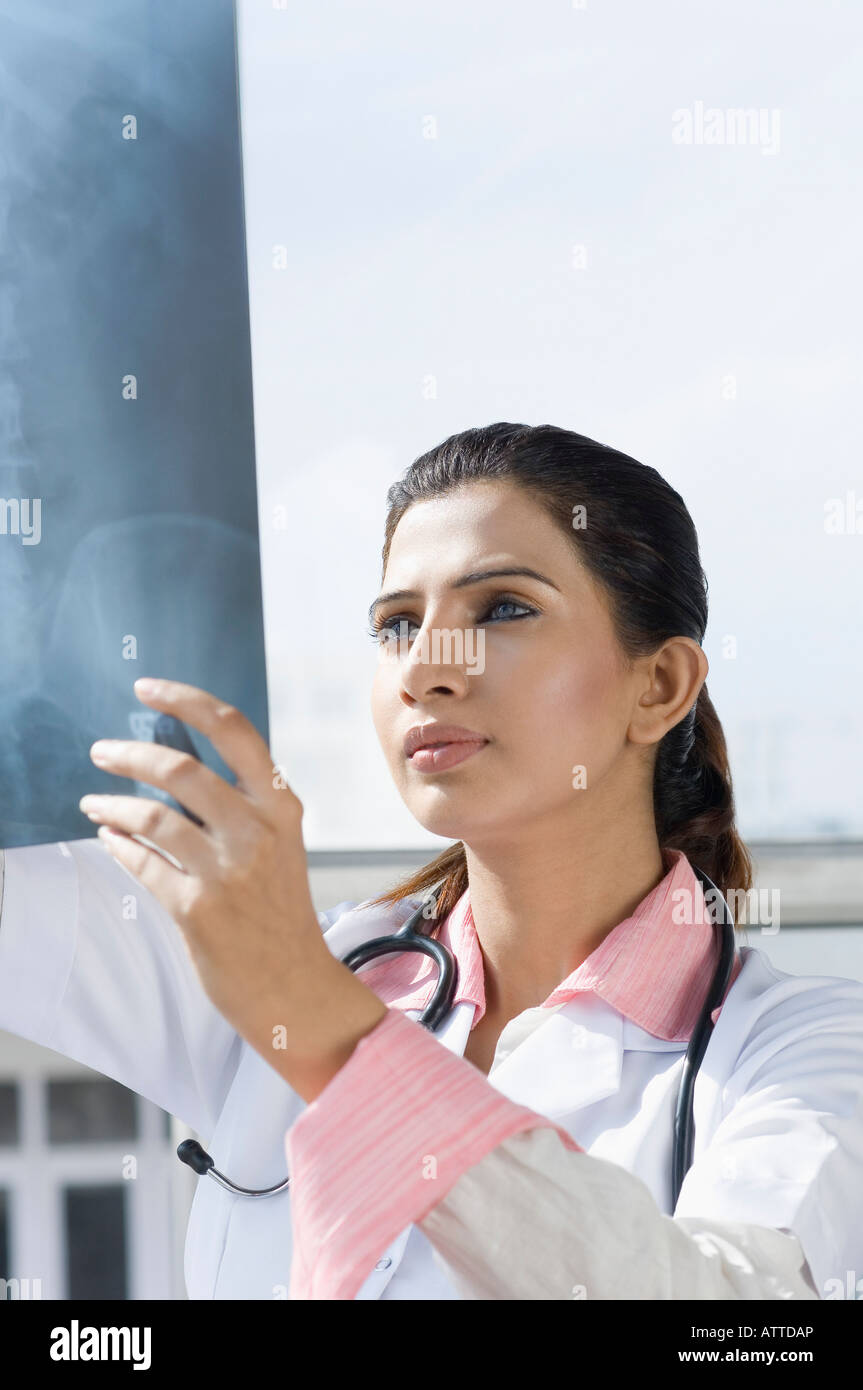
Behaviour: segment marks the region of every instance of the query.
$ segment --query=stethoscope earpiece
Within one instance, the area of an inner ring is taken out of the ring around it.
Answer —
[[[213,1159],[196,1140],[186,1139],[178,1145],[177,1156],[201,1176],[209,1174],[224,1189],[236,1195],[251,1197],[266,1197],[287,1189],[290,1183],[289,1177],[269,1188],[257,1190],[245,1188],[235,1184],[215,1168]]]

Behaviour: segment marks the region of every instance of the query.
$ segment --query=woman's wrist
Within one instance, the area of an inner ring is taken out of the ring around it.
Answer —
[[[254,1025],[244,1034],[251,1044],[307,1103],[311,1103],[349,1059],[358,1043],[387,1016],[387,1007],[366,985],[331,953],[321,937],[320,948],[302,971],[293,971],[290,987],[282,990],[258,1011]]]

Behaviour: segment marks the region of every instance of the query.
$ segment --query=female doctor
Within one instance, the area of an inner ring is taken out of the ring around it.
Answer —
[[[680,496],[650,467],[566,429],[499,423],[453,436],[414,462],[388,495],[382,594],[373,605],[373,635],[381,647],[373,694],[373,718],[398,791],[421,825],[456,842],[424,870],[379,899],[314,912],[301,829],[303,808],[245,716],[205,691],[167,680],[135,682],[139,699],[205,734],[238,777],[234,788],[190,755],[139,741],[97,742],[90,752],[97,766],[162,789],[197,816],[200,825],[158,800],[114,795],[82,798],[100,839],[7,850],[0,936],[0,1024],[115,1078],[189,1123],[235,1186],[280,1191],[254,1199],[201,1176],[186,1238],[186,1278],[191,1298],[819,1299],[863,1272],[863,986],[847,979],[783,975],[760,951],[740,945],[695,1087],[693,1161],[674,1205],[670,1174],[674,1106],[685,1049],[715,969],[715,941],[694,865],[726,892],[750,888],[750,860],[736,832],[724,737],[705,685],[706,587],[692,521]],[[437,976],[427,957],[400,953],[354,974],[340,959],[358,943],[396,930],[442,879],[437,932],[459,964],[454,1007],[434,1034],[416,1023]],[[437,633],[482,637],[481,660],[445,659]],[[320,641],[320,628],[303,623],[302,641]]]

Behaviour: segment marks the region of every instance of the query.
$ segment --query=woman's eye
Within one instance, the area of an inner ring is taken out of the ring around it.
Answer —
[[[515,617],[527,616],[536,611],[514,600],[498,600],[489,611],[493,612],[500,607],[520,608],[523,612],[513,615]]]
[[[381,640],[382,635],[387,634],[385,641],[397,632],[402,636],[401,624],[405,624],[407,630],[414,628],[419,628],[420,624],[410,620],[404,615],[394,615],[369,629],[369,635],[376,640]],[[496,621],[513,621],[519,618],[533,615],[536,611],[517,600],[499,599],[488,608],[480,620],[487,621],[499,608],[517,608],[522,611],[514,614],[508,619],[500,619]]]
[[[415,623],[408,623],[407,619],[396,616],[386,620],[372,627],[369,631],[369,635],[374,639],[378,640],[385,635],[388,637],[396,634],[400,627],[403,623],[410,627],[418,627],[419,625]]]

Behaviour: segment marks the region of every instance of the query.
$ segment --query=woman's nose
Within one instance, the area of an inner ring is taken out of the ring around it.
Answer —
[[[469,670],[475,667],[475,644],[472,629],[458,629],[434,627],[420,629],[402,660],[400,670],[403,687],[413,698],[420,700],[430,691],[450,690],[461,693],[466,689]]]

